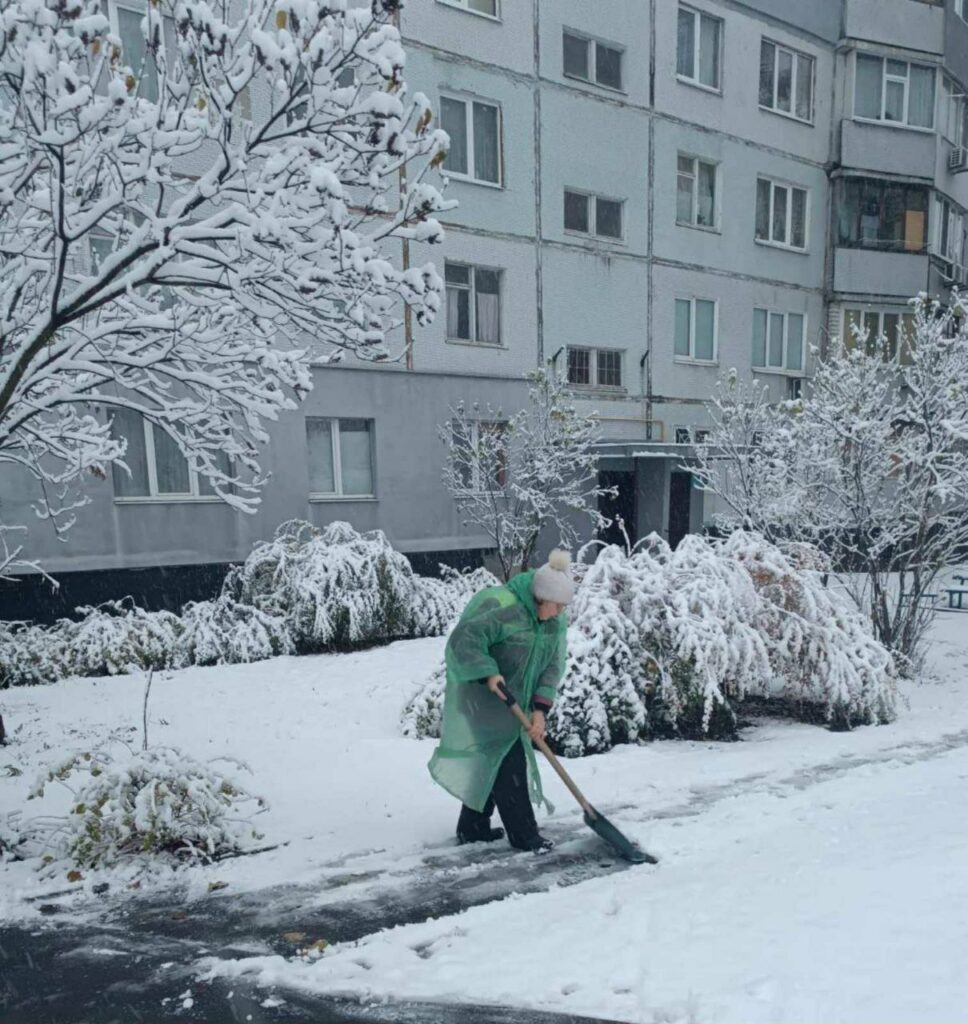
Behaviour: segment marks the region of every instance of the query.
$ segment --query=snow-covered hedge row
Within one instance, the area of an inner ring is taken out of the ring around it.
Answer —
[[[445,633],[474,592],[497,581],[483,569],[464,574],[445,569],[441,580],[416,576],[405,556],[394,550],[381,532],[359,534],[340,521],[320,530],[304,522],[294,521],[281,525],[272,541],[257,545],[245,563],[231,570],[217,599],[187,604],[180,614],[141,610],[129,599],[81,609],[79,621],[63,619],[50,627],[0,622],[0,687],[50,682],[72,675],[122,674],[141,670],[251,662],[286,653],[305,653]]]
[[[575,756],[607,750],[617,743],[658,736],[734,736],[737,707],[748,697],[780,700],[794,713],[823,718],[838,727],[891,720],[895,710],[897,669],[889,652],[873,637],[866,619],[822,584],[817,552],[799,545],[783,551],[757,535],[739,531],[720,541],[689,534],[674,551],[655,534],[630,553],[616,547],[605,547],[583,574],[570,614],[568,668],[548,723],[550,736],[561,753]],[[404,711],[404,730],[410,735],[436,735],[444,677],[438,671]]]

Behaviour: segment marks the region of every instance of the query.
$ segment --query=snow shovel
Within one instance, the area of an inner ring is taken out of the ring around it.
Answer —
[[[585,823],[594,831],[622,858],[632,863],[644,863],[657,864],[658,860],[652,855],[642,850],[625,836],[620,831],[589,803],[543,739],[537,739],[536,744],[583,810]],[[531,721],[522,710],[515,699],[503,682],[498,684],[501,698],[524,727],[530,729]]]

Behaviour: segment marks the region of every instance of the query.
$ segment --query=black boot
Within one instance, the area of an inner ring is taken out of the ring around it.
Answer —
[[[484,829],[471,831],[458,831],[457,835],[458,845],[463,845],[478,842],[492,842],[504,838],[505,832],[503,828],[489,826]]]
[[[536,832],[533,836],[528,838],[511,844],[515,849],[538,854],[542,854],[550,852],[554,847],[554,841],[542,836]]]

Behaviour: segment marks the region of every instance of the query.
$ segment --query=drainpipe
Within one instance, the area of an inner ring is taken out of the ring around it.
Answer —
[[[412,310],[409,303],[404,303],[405,368],[408,370],[414,370]],[[408,184],[406,174],[406,165],[401,165],[399,172],[399,193],[401,207],[407,202]],[[405,236],[402,240],[402,268],[405,273],[410,267],[410,241]],[[392,13],[392,22],[402,37],[401,11],[399,7]]]
[[[650,0],[650,34],[649,71],[650,93],[649,98],[650,110],[648,140],[648,158],[647,181],[648,204],[646,310],[646,352],[640,363],[640,369],[644,369],[644,381],[646,428],[646,440],[653,440],[653,394],[652,361],[650,356],[653,333],[654,285],[653,265],[654,255],[655,181],[655,81],[656,59],[656,0]]]
[[[534,144],[534,189],[535,211],[535,273],[536,303],[537,364],[540,368],[544,360],[543,276],[542,179],[541,112],[540,55],[540,0],[533,0],[532,6],[533,26],[533,70],[534,78],[533,95],[534,117],[533,122]]]

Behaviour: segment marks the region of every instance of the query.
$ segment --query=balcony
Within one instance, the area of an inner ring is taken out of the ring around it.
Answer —
[[[882,44],[939,54],[944,52],[944,6],[909,0],[847,0],[845,14],[845,37],[860,39],[876,44]]]
[[[880,251],[867,249],[839,247],[834,250],[834,291],[840,295],[882,296],[888,298],[907,300],[928,288],[929,257],[926,252],[913,253]]]
[[[841,163],[844,168],[869,170],[875,174],[883,173],[933,181],[936,174],[938,137],[934,131],[917,130],[894,125],[873,123],[844,119],[841,128]]]

